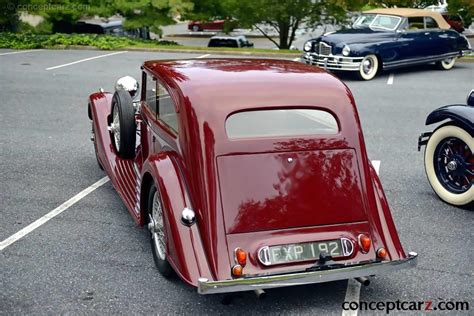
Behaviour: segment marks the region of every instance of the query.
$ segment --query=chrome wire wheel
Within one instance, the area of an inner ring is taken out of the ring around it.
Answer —
[[[153,197],[151,217],[150,222],[153,226],[151,230],[153,245],[155,248],[157,254],[161,260],[166,260],[166,252],[164,226],[162,207],[160,197],[158,191],[156,191]]]
[[[150,233],[150,240],[154,262],[160,274],[167,278],[174,276],[174,271],[167,259],[166,245],[168,241],[164,224],[165,222],[164,217],[166,214],[162,202],[160,193],[155,184],[150,187],[147,199],[147,209],[149,217],[148,229]]]
[[[474,139],[468,132],[458,126],[449,124],[445,124],[435,130],[429,139],[425,151],[425,168],[428,179],[431,186],[437,195],[446,202],[453,205],[463,206],[472,203],[474,199]]]
[[[469,190],[474,180],[474,156],[467,144],[460,139],[455,137],[450,137],[441,141],[435,149],[434,160],[435,171],[441,184],[452,193],[461,194]]]
[[[359,70],[359,77],[364,80],[370,80],[374,78],[378,71],[379,67],[379,63],[376,55],[368,55],[366,56],[365,56],[361,63]]]
[[[118,106],[114,106],[113,113],[113,118],[112,123],[110,127],[111,132],[113,133],[115,146],[117,151],[120,151],[120,122]]]

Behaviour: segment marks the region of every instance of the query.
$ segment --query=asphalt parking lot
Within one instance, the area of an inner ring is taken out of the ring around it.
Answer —
[[[4,249],[0,251],[0,314],[116,313],[203,314],[219,313],[224,314],[272,313],[279,314],[341,314],[347,290],[347,281],[271,290],[264,300],[257,300],[253,293],[240,293],[230,305],[222,305],[220,296],[202,296],[179,280],[164,280],[154,267],[147,231],[137,227],[111,184],[106,183],[51,220]],[[431,65],[383,73],[370,82],[360,82],[349,76],[342,77],[354,94],[359,110],[370,159],[380,161],[380,176],[405,250],[419,252],[418,268],[374,277],[371,285],[360,289],[360,301],[469,301],[471,314],[474,309],[474,271],[472,250],[474,246],[474,211],[449,206],[440,201],[432,191],[425,177],[422,153],[417,152],[417,139],[420,133],[431,129],[424,126],[424,120],[431,111],[443,105],[465,102],[466,95],[474,86],[474,63],[458,63],[451,71],[438,71]],[[0,50],[0,92],[2,103],[0,107],[0,212],[0,242],[49,212],[95,182],[104,177],[95,160],[86,108],[88,95],[102,87],[110,92],[116,79],[124,75],[140,78],[140,66],[143,60],[202,57],[198,54],[132,52],[117,53],[82,50],[41,50],[17,53],[10,50]]]

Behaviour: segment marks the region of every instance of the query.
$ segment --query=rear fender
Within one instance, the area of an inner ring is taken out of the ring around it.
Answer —
[[[108,116],[110,115],[112,98],[113,95],[110,93],[105,93],[99,92],[90,95],[88,105],[88,115],[95,127],[96,134],[95,135],[96,140],[98,157],[103,167],[107,170],[107,174],[111,175],[111,168],[107,158],[105,144],[110,142],[110,135],[107,129],[108,123]]]
[[[467,131],[470,135],[474,137],[474,107],[467,106],[465,105],[458,104],[454,105],[450,105],[439,108],[429,114],[426,120],[426,125],[430,125],[432,124],[441,122],[448,119],[452,121],[455,124]]]
[[[174,152],[162,152],[152,156],[144,163],[144,175],[149,173],[160,192],[162,200],[165,223],[165,227],[168,238],[167,247],[167,259],[179,276],[190,285],[197,286],[198,278],[203,277],[214,279],[211,275],[204,250],[199,228],[201,217],[196,213],[196,222],[189,227],[183,224],[181,220],[182,212],[185,208],[193,209],[188,189],[179,165],[179,158]],[[148,199],[142,199],[141,218],[148,218],[148,214],[142,214],[147,211],[143,204]],[[142,190],[147,190],[145,185]]]
[[[370,163],[370,175],[372,179],[376,200],[378,215],[380,222],[380,233],[390,257],[391,260],[401,260],[407,258],[407,256],[402,246],[390,211],[387,199],[385,195],[379,178],[373,166]]]

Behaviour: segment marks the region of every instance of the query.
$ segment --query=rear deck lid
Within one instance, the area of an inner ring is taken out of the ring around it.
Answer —
[[[329,150],[265,153],[224,156],[217,157],[220,189],[226,233],[229,234],[312,226],[326,225],[357,222],[368,220],[363,205],[363,193],[357,160],[354,149],[334,149]]]

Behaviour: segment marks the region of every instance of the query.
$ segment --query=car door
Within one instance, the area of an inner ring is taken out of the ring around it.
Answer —
[[[144,74],[146,75],[145,99],[142,110],[142,118],[143,118],[141,135],[142,139],[142,143],[145,148],[143,149],[144,159],[153,154],[165,150],[172,150],[177,151],[178,122],[175,103],[174,103],[168,90],[162,82],[148,74]]]
[[[426,16],[424,17],[425,29],[425,33],[429,35],[429,41],[428,45],[430,52],[430,56],[436,56],[441,55],[448,52],[448,44],[446,40],[447,35],[445,31],[440,29],[436,21],[432,17]]]
[[[157,101],[156,124],[156,130],[158,143],[154,146],[159,146],[159,150],[168,150],[177,151],[178,149],[177,143],[178,131],[179,129],[177,108],[169,89],[163,81],[157,80]]]
[[[143,161],[144,161],[153,153],[159,151],[159,147],[156,146],[156,134],[154,125],[156,125],[157,97],[157,83],[151,74],[143,71],[142,80],[142,97],[141,116],[142,120],[140,124]]]
[[[400,44],[401,42],[400,55],[401,59],[408,63],[415,63],[425,58],[431,54],[430,44],[430,33],[425,30],[423,17],[408,17],[406,27],[400,34]]]

